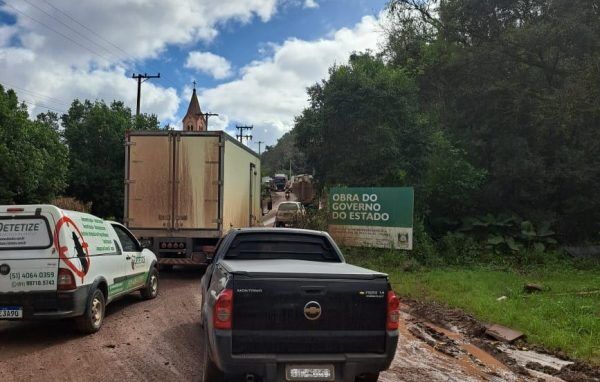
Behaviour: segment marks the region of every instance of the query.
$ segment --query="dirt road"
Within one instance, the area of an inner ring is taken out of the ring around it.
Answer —
[[[271,192],[272,202],[272,208],[267,214],[262,217],[261,222],[262,226],[270,227],[274,226],[275,222],[275,218],[277,211],[277,209],[280,203],[288,200],[285,199],[285,192]],[[295,195],[292,192],[290,195],[289,201],[296,201],[297,199]]]
[[[199,381],[204,346],[198,321],[200,305],[199,288],[200,273],[196,271],[176,271],[161,274],[161,290],[158,299],[143,302],[136,293],[109,306],[104,326],[99,333],[89,336],[80,336],[69,321],[24,323],[0,322],[0,381],[54,380],[101,381],[125,380],[134,381]],[[505,381],[528,380],[515,374],[488,354],[470,345],[456,333],[446,333],[453,341],[442,341],[443,334],[437,334],[407,313],[403,313],[400,343],[392,368],[381,376],[380,381]]]

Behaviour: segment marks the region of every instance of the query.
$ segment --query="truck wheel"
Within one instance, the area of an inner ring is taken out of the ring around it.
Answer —
[[[85,312],[82,316],[76,318],[75,322],[79,331],[84,334],[91,334],[97,332],[102,325],[105,313],[105,296],[99,289],[95,289],[92,294],[86,307]]]
[[[204,329],[204,353],[202,369],[202,382],[220,382],[224,381],[224,374],[218,368],[212,360],[210,356],[208,335],[206,331],[207,329],[206,325],[203,325]]]
[[[145,288],[140,291],[143,299],[147,300],[156,298],[158,294],[159,282],[159,276],[158,271],[153,267],[148,276],[147,282]]]
[[[379,378],[379,372],[375,373],[368,373],[362,374],[362,375],[355,378],[355,382],[377,382]]]

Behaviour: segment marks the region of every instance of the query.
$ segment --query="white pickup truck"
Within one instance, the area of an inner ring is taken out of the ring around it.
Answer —
[[[99,330],[103,322],[106,305],[117,298],[135,291],[141,291],[142,297],[149,299],[156,297],[158,292],[158,276],[156,256],[150,251],[141,247],[137,239],[121,224],[107,221],[85,213],[63,210],[51,205],[12,205],[0,207],[0,320],[50,319],[75,317],[78,329],[85,333],[92,333]]]

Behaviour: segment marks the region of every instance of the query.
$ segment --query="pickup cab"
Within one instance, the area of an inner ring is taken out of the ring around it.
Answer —
[[[202,306],[201,319],[206,348],[203,365],[203,381],[216,381],[231,377],[243,377],[247,380],[278,381],[376,381],[380,372],[388,368],[394,357],[398,340],[399,302],[390,286],[387,275],[347,264],[339,248],[327,233],[300,229],[250,228],[233,230],[221,239],[212,262],[201,281]]]
[[[83,333],[93,333],[99,330],[103,322],[106,305],[120,297],[139,290],[144,299],[156,298],[158,291],[158,275],[156,256],[147,249],[143,249],[137,239],[121,224],[104,220],[89,214],[61,209],[51,205],[12,205],[0,207],[0,320],[33,320],[75,318],[76,327]]]

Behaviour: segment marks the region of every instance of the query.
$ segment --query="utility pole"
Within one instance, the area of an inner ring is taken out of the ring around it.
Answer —
[[[138,84],[137,85],[137,99],[136,116],[140,116],[140,112],[141,90],[141,84],[149,79],[156,78],[160,78],[160,72],[156,75],[147,75],[147,73],[143,73],[145,74],[133,74],[132,77],[133,79],[137,79]]]
[[[257,143],[259,147],[259,152],[258,150],[259,157],[261,154],[261,144],[265,142],[263,141],[257,141],[259,142],[255,142]]]
[[[204,118],[205,122],[206,130],[208,130],[208,121],[209,117],[214,116],[218,116],[220,115],[216,113],[212,113],[208,112],[209,113],[201,113]]]
[[[252,135],[246,134],[244,136],[244,130],[246,130],[250,131],[253,129],[253,125],[249,126],[242,126],[236,125],[236,129],[238,130],[238,134],[236,134],[236,138],[242,143],[243,143],[243,139],[250,140],[252,140]]]

